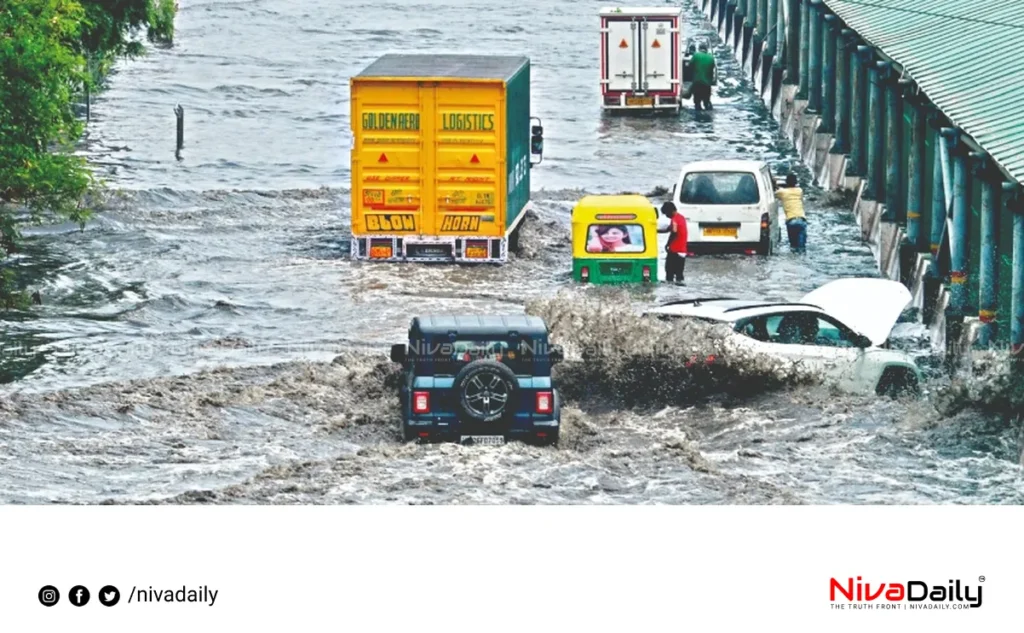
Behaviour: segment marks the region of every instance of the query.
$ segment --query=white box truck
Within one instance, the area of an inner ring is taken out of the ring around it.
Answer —
[[[600,11],[601,27],[601,89],[602,107],[608,112],[645,111],[678,112],[681,106],[683,89],[683,54],[681,34],[682,8],[635,7],[631,8],[605,8]]]

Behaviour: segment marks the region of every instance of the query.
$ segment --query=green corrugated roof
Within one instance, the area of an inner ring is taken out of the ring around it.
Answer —
[[[901,66],[927,96],[953,123],[968,134],[1019,182],[1024,183],[1024,3],[1019,0],[823,0],[828,7],[869,44],[878,48]]]

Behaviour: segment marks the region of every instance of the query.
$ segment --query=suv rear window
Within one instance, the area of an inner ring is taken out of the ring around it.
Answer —
[[[633,253],[643,252],[645,248],[643,227],[639,224],[625,224],[621,225],[607,224],[591,224],[588,229],[588,239],[586,249],[588,253],[618,252]]]
[[[760,203],[760,195],[756,178],[754,174],[749,172],[693,172],[685,175],[680,195],[680,200],[682,204],[731,205],[751,205]]]
[[[506,365],[515,373],[530,373],[529,363],[532,362],[532,347],[527,341],[521,344],[500,340],[456,339],[458,340],[424,344],[417,349],[414,345],[411,350],[416,358],[432,361],[435,374],[454,375],[470,362],[481,359],[495,360]]]

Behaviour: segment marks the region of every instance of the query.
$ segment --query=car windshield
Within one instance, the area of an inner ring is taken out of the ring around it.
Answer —
[[[684,204],[727,205],[752,205],[760,203],[760,195],[756,179],[753,173],[745,172],[693,172],[686,175],[683,182],[680,195],[680,201]]]
[[[417,356],[429,358],[433,362],[435,374],[456,374],[462,367],[471,362],[483,359],[504,363],[517,373],[522,373],[531,357],[532,350],[530,344],[517,344],[504,340],[476,339],[458,339],[453,341],[447,341],[429,344],[418,350]]]
[[[645,251],[645,245],[643,227],[639,224],[590,224],[588,231],[588,240],[586,249],[588,253],[624,252],[629,253],[637,253]]]

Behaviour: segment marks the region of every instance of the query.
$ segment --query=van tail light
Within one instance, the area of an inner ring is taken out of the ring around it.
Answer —
[[[642,271],[643,280],[646,281],[650,281],[651,277],[651,270],[649,266],[643,266]]]
[[[415,391],[413,394],[413,406],[412,408],[414,413],[430,413],[430,403],[429,392],[423,391]]]
[[[761,229],[766,231],[769,227],[770,223],[770,219],[768,213],[764,213],[761,217]]]
[[[553,412],[553,399],[552,392],[548,391],[541,391],[536,394],[536,408],[535,406],[536,413],[549,414]]]
[[[589,281],[589,267],[584,266],[581,270],[581,279],[584,283]]]
[[[705,360],[705,363],[709,365],[714,364],[716,361],[716,356],[714,355],[708,355]]]

